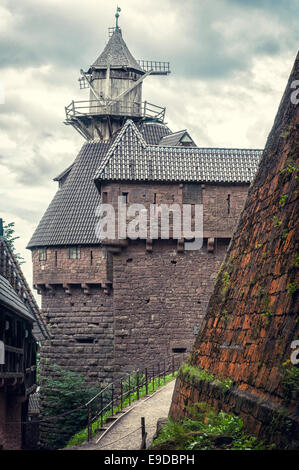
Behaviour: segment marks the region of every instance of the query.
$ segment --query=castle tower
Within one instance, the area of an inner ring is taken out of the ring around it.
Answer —
[[[107,142],[122,126],[127,118],[138,121],[142,118],[152,118],[160,121],[164,119],[165,109],[142,101],[142,82],[149,75],[165,75],[170,73],[169,62],[145,61],[136,61],[130,52],[122,36],[122,32],[118,25],[119,7],[116,14],[116,28],[109,28],[112,34],[104,50],[86,72],[81,69],[80,88],[90,88],[90,94],[89,101],[73,102],[65,108],[66,112],[66,124],[71,124],[88,140],[99,139]]]
[[[261,150],[204,148],[197,147],[187,130],[172,133],[164,122],[165,109],[142,101],[141,89],[143,80],[149,75],[169,74],[169,63],[145,61],[137,62],[129,52],[117,23],[103,52],[87,71],[82,73],[81,86],[90,88],[90,99],[85,102],[74,102],[66,108],[66,122],[82,134],[86,140],[74,162],[54,179],[60,184],[58,190],[28,244],[33,256],[33,284],[42,296],[42,313],[52,338],[43,341],[41,349],[41,366],[44,373],[51,374],[50,365],[57,364],[66,369],[82,372],[89,383],[109,382],[119,373],[171,355],[189,351],[205,313],[216,275],[224,256],[256,169],[261,154]],[[133,203],[144,204],[146,208],[151,204],[203,204],[204,231],[203,249],[198,251],[184,251],[184,239],[124,239],[102,244],[96,232],[98,220],[97,209],[100,203],[116,204],[119,196],[123,196],[127,205]]]

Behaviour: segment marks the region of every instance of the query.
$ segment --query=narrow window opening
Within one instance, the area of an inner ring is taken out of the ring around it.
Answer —
[[[229,216],[230,214],[230,208],[231,210],[230,205],[230,194],[228,194],[227,201],[227,212]]]
[[[134,260],[132,258],[128,258],[127,261],[127,263],[132,262]]]
[[[46,261],[47,257],[47,249],[44,247],[40,248],[39,249],[39,261]]]
[[[57,251],[55,251],[55,259],[54,264],[55,262],[55,267],[57,267]]]
[[[93,263],[93,253],[94,252],[90,251],[90,265],[94,264]]]
[[[125,204],[126,203],[128,203],[128,197],[129,193],[127,192],[122,192],[122,196],[123,196]]]
[[[71,259],[80,259],[80,247],[69,247],[68,250],[68,258]]]
[[[186,352],[186,348],[172,348],[172,352],[175,353],[184,353]]]
[[[81,344],[93,344],[94,342],[94,338],[88,337],[84,337],[86,338],[75,338],[76,342],[80,343]]]
[[[102,203],[107,203],[108,199],[108,196],[107,192],[103,192],[102,195]]]

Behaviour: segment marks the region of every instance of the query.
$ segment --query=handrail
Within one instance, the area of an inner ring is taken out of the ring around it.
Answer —
[[[129,406],[131,403],[131,397],[134,392],[136,392],[138,401],[140,397],[140,391],[144,390],[145,386],[145,393],[147,396],[149,386],[152,381],[153,391],[155,391],[155,379],[158,379],[158,388],[160,385],[160,380],[164,380],[164,385],[165,383],[167,374],[172,371],[173,376],[176,369],[176,360],[180,359],[177,365],[177,369],[186,357],[186,353],[179,356],[175,355],[164,358],[159,361],[153,361],[146,366],[125,374],[116,380],[110,383],[102,390],[89,400],[85,405],[88,411],[88,422],[87,426],[88,432],[88,440],[90,440],[92,435],[92,423],[97,420],[97,427],[99,430],[99,420],[101,423],[101,429],[103,426],[104,411],[111,410],[111,416],[113,416],[115,408],[119,406],[122,411],[124,400],[129,398]],[[95,403],[98,398],[100,401],[99,406],[92,412],[91,406]],[[123,389],[123,385],[126,380],[128,380],[128,390],[124,391]],[[110,389],[111,393],[110,401],[104,396]],[[160,368],[161,362],[163,363],[163,369]],[[151,367],[153,372],[149,374]],[[134,379],[132,384],[131,381],[132,377]],[[144,375],[144,380],[140,379]],[[168,364],[166,368],[166,363]]]

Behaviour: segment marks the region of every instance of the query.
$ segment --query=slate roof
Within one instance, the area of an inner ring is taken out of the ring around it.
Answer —
[[[0,274],[0,304],[4,304],[7,308],[11,309],[15,312],[31,321],[35,321],[34,317],[15,291],[9,281],[4,277]]]
[[[262,152],[261,150],[184,147],[168,147],[157,145],[148,145],[133,122],[128,120],[117,137],[102,161],[95,176],[95,180],[106,181],[147,181],[170,182],[198,182],[221,183],[250,183],[255,175]]]
[[[94,179],[99,187],[101,181],[119,181],[194,182],[227,183],[248,184],[253,180],[262,152],[258,150],[162,146],[157,144],[166,136],[170,136],[171,132],[167,126],[159,123],[143,123],[138,127],[129,119],[111,143],[95,141],[85,143],[81,149],[62,186],[57,192],[40,222],[27,247],[81,244],[99,244],[98,239],[95,235],[95,227],[96,221],[95,212],[100,200],[99,194]]]
[[[76,159],[70,172],[63,185],[57,192],[41,220],[30,241],[27,247],[72,244],[97,244],[98,240],[95,235],[95,212],[96,208],[99,203],[99,193],[93,181],[94,175],[109,147],[111,143],[101,142],[87,142],[82,147]]]
[[[121,30],[115,31],[109,40],[104,50],[92,65],[91,68],[106,68],[110,63],[110,67],[114,68],[118,68],[123,66],[129,68],[139,71],[144,73],[144,71],[132,55],[122,37]]]
[[[142,122],[138,127],[139,130],[141,134],[149,145],[158,145],[161,140],[166,136],[167,136],[172,133],[170,129],[164,124],[163,123],[149,122]]]

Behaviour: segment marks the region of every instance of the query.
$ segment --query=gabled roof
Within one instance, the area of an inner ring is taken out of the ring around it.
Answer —
[[[52,246],[78,244],[92,245],[100,243],[98,239],[95,235],[95,210],[99,203],[99,194],[93,180],[95,174],[105,156],[113,142],[105,143],[107,142],[86,142],[81,149],[73,164],[65,171],[69,170],[68,175],[62,187],[58,190],[35,231],[28,245],[28,248],[43,246]],[[149,143],[158,143],[164,135],[171,132],[168,127],[163,124],[151,122],[144,122],[139,126],[140,130],[137,135],[142,139],[143,147]],[[115,142],[118,137],[115,137]]]
[[[133,121],[128,120],[104,159],[102,161],[95,176],[95,181],[148,181],[171,182],[198,182],[221,183],[250,183],[253,179],[263,150],[184,147],[168,147],[157,145],[147,145]]]
[[[9,309],[19,315],[28,319],[32,322],[35,321],[34,317],[26,306],[22,301],[13,288],[7,279],[0,275],[0,305],[5,305]]]
[[[196,147],[196,145],[191,137],[187,131],[188,130],[181,130],[163,137],[159,143],[160,146],[177,146],[181,144],[182,142],[186,142],[190,143],[193,147]]]
[[[104,50],[92,65],[91,68],[107,68],[109,64],[113,68],[125,67],[133,69],[144,73],[144,71],[132,55],[122,37],[121,31],[119,29],[118,31],[114,31],[106,46]]]

